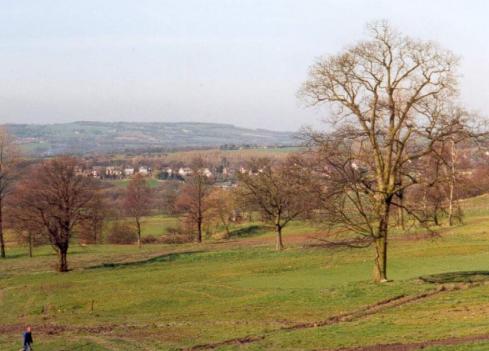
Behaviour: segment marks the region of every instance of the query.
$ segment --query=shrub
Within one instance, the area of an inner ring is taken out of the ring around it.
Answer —
[[[179,244],[192,242],[194,240],[194,236],[192,234],[188,234],[188,232],[186,232],[180,227],[171,227],[167,229],[167,234],[162,236],[161,238],[161,242],[163,243],[172,244]]]
[[[130,225],[126,223],[120,222],[115,222],[112,226],[106,239],[107,242],[113,244],[133,244],[137,241],[137,237],[135,229]]]
[[[150,235],[143,237],[141,239],[142,244],[154,244],[159,242],[159,239],[157,237]]]

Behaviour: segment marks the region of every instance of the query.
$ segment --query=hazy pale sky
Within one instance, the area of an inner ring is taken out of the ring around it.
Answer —
[[[417,38],[435,40],[461,57],[461,83],[462,99],[470,109],[489,115],[489,0],[392,0],[388,1],[372,0],[300,0],[200,0],[154,0],[0,0],[0,123],[48,123],[81,120],[114,121],[180,121],[225,122],[247,127],[283,130],[294,130],[305,124],[315,124],[322,118],[321,111],[304,108],[297,100],[295,94],[306,75],[309,65],[320,55],[337,53],[345,46],[365,37],[365,23],[373,20],[386,19],[403,32]]]

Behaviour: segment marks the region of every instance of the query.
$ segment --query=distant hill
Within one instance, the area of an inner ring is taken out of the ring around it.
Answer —
[[[84,122],[79,122],[55,124],[6,124],[7,128],[11,134],[18,138],[24,149],[33,154],[42,155],[69,154],[101,153],[143,150],[219,147],[226,145],[288,146],[297,144],[294,133],[242,128],[227,124],[203,123],[151,123],[129,122]]]

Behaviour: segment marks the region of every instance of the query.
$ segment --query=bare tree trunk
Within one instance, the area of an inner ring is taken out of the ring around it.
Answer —
[[[377,238],[375,238],[375,250],[376,252],[374,270],[374,280],[380,283],[387,282],[387,254],[388,232],[390,205],[389,201],[382,205],[382,214],[379,225],[378,234]]]
[[[5,246],[4,236],[3,229],[3,202],[1,196],[0,198],[0,255],[3,259],[4,258],[6,257]]]
[[[198,233],[197,242],[200,243],[202,242],[202,234],[203,214],[203,197],[202,184],[202,180],[203,179],[199,178],[198,189],[199,189],[198,194],[197,223],[197,227]]]
[[[29,253],[29,257],[32,258],[33,256],[33,237],[32,233],[28,233],[28,237]]]
[[[401,229],[404,230],[405,230],[405,226],[404,207],[403,209],[404,203],[404,193],[402,190],[398,195],[399,199],[399,203],[400,205],[398,208],[398,225],[400,225]]]
[[[141,226],[139,218],[136,218],[137,230],[137,234],[138,238],[137,240],[138,248],[141,248]]]
[[[282,227],[278,224],[276,224],[276,250],[279,251],[283,250],[284,248],[283,242],[282,239]]]
[[[456,155],[455,144],[453,140],[451,140],[451,152],[450,171],[449,192],[449,197],[448,218],[449,226],[453,226],[454,197],[455,179],[455,159]]]
[[[400,229],[405,230],[404,211],[404,191],[402,188],[402,177],[400,173],[400,170],[398,170],[397,175],[397,187],[402,190],[397,191],[396,195],[399,203],[397,214],[397,226],[402,228]]]
[[[202,242],[202,219],[200,216],[197,220],[197,242],[200,243]]]
[[[433,218],[434,224],[437,226],[439,226],[440,222],[439,224],[438,213],[438,206],[436,206],[434,207]]]
[[[97,244],[98,242],[97,231],[98,233],[98,225],[96,222],[93,226],[93,236],[94,244]]]
[[[68,248],[67,244],[66,246],[63,245],[59,247],[58,248],[59,262],[58,271],[61,272],[68,272],[68,268],[67,255]]]
[[[402,208],[399,209],[400,222],[400,226],[403,231],[404,231],[406,227],[405,226],[405,222],[404,209]]]
[[[427,190],[425,187],[423,194],[423,201],[422,199],[423,207],[423,215],[424,219],[426,219],[428,215],[427,212]]]
[[[449,226],[452,226],[453,224],[453,199],[454,185],[451,180],[449,186],[449,197],[448,216],[448,222]]]
[[[226,215],[221,212],[219,215],[221,222],[224,225],[226,233],[226,238],[229,238],[230,236],[229,220],[229,216],[227,221],[226,219]]]

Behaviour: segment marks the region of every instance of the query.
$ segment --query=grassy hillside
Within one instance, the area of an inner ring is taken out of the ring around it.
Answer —
[[[298,143],[294,138],[293,133],[272,131],[260,129],[248,129],[226,124],[204,123],[155,123],[125,122],[74,122],[72,123],[38,125],[34,124],[11,124],[6,126],[9,132],[17,138],[26,151],[36,154],[49,155],[65,153],[76,154],[82,154],[92,152],[118,152],[126,150],[140,150],[167,149],[199,147],[218,147],[226,144],[271,145],[294,145]]]
[[[393,344],[382,350],[402,350],[395,343],[405,344],[403,350],[485,350],[489,349],[489,286],[484,283],[454,283],[434,284],[418,279],[422,276],[458,271],[489,271],[489,198],[485,196],[463,203],[467,214],[465,224],[441,229],[441,238],[429,239],[395,236],[390,245],[390,276],[394,281],[381,285],[371,283],[372,249],[321,248],[308,246],[313,228],[297,222],[285,232],[286,251],[272,251],[273,233],[266,230],[227,241],[210,240],[201,245],[146,245],[140,250],[132,246],[73,246],[69,256],[73,271],[63,274],[53,272],[50,266],[56,261],[49,247],[38,248],[33,259],[26,257],[25,248],[9,247],[9,258],[0,264],[0,350],[19,350],[19,336],[25,322],[33,325],[37,350],[172,350],[189,348],[229,350],[298,349],[346,350],[351,347],[375,345],[354,350],[378,350],[379,344]],[[147,221],[157,227],[158,217]]]

